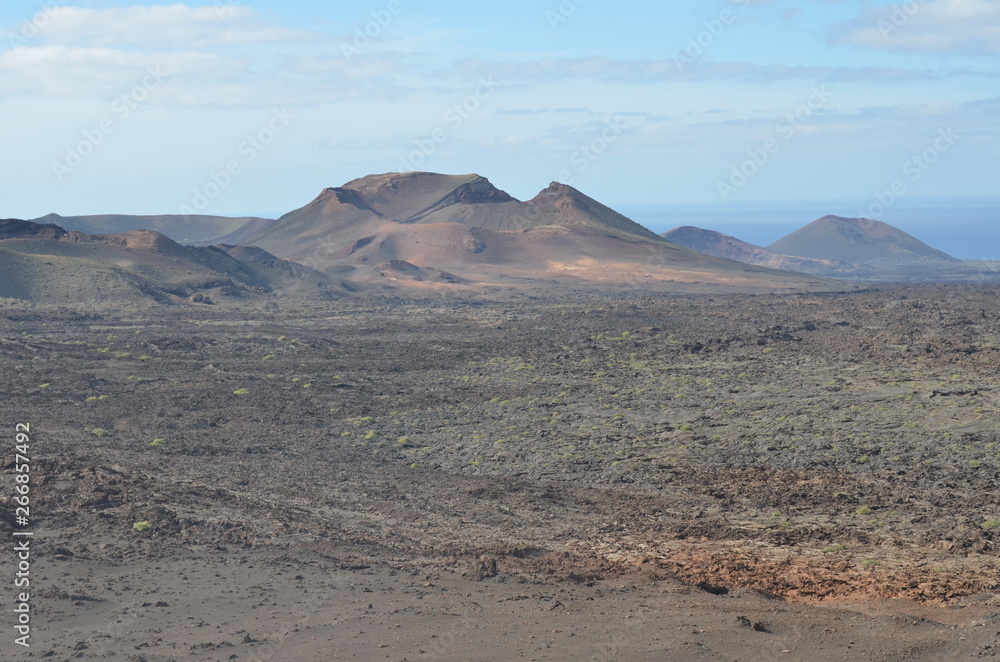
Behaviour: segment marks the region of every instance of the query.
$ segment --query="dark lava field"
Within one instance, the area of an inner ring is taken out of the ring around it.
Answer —
[[[843,294],[594,296],[584,300],[536,297],[489,303],[368,300],[108,308],[5,305],[0,311],[0,343],[4,391],[0,409],[12,443],[15,423],[30,423],[36,579],[34,657],[59,660],[424,660],[966,660],[1000,655],[999,600],[1000,292],[972,286],[882,287]],[[7,489],[0,532],[8,540],[15,523]],[[13,485],[14,457],[5,449],[3,483]],[[23,659],[5,640],[0,659]]]

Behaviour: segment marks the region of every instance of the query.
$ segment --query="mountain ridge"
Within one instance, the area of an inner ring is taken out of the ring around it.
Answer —
[[[330,273],[355,269],[352,278],[362,278],[369,274],[410,273],[397,268],[373,269],[373,265],[408,263],[423,269],[439,270],[455,277],[450,283],[486,284],[510,283],[510,279],[610,283],[615,281],[749,283],[772,281],[780,288],[785,277],[779,272],[704,256],[671,243],[623,215],[567,185],[553,182],[528,202],[520,202],[478,174],[455,175],[421,172],[372,174],[323,191],[309,203],[282,216],[247,242],[281,257]]]
[[[217,247],[183,246],[161,233],[151,230],[135,230],[114,234],[87,234],[77,231],[67,231],[59,226],[15,219],[0,220],[0,297],[52,303],[118,301],[154,301],[158,303],[176,303],[185,300],[206,303],[224,298],[250,298],[277,293],[301,292],[305,288],[312,295],[328,297],[335,293],[350,291],[338,280],[276,258],[262,260],[259,255],[230,253]]]
[[[169,236],[180,244],[189,245],[207,245],[250,226],[270,223],[274,220],[251,216],[239,217],[229,217],[209,215],[142,215],[108,214],[77,216],[63,216],[53,213],[31,220],[41,224],[54,224],[68,231],[77,231],[86,234],[117,234],[133,230],[153,230]]]
[[[276,219],[182,216],[114,216],[82,217],[89,228],[127,227],[123,233],[67,231],[54,224],[31,226],[35,244],[28,246],[15,239],[1,240],[0,249],[46,257],[74,267],[69,279],[80,283],[83,274],[138,283],[143,292],[158,292],[161,300],[175,300],[215,288],[216,296],[252,296],[256,293],[288,292],[325,297],[337,294],[415,289],[429,291],[445,288],[472,294],[513,289],[545,289],[554,285],[593,288],[657,288],[668,291],[693,291],[711,287],[742,288],[756,291],[829,290],[839,286],[814,277],[707,256],[669,242],[624,215],[566,184],[553,182],[528,201],[519,201],[479,174],[452,175],[424,172],[370,174],[321,191],[314,199]],[[142,224],[155,221],[179,237],[190,236],[190,224],[200,218],[210,219],[209,228],[229,230],[212,240],[205,240],[210,231],[201,228],[200,245],[184,245]],[[71,296],[39,272],[34,273],[46,284],[38,292],[58,290],[63,297]]]
[[[858,266],[834,260],[801,257],[782,254],[723,233],[693,226],[681,226],[661,234],[666,240],[706,254],[764,267],[823,276],[837,276],[856,275],[859,270]]]

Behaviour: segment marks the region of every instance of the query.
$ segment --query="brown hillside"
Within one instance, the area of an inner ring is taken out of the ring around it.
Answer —
[[[854,264],[868,264],[879,265],[936,262],[958,263],[955,258],[931,247],[903,231],[876,220],[860,218],[846,218],[830,215],[819,219],[771,244],[767,248],[775,252],[802,257],[833,260]]]
[[[707,256],[670,244],[647,229],[571,187],[554,183],[529,202],[519,202],[478,175],[444,175],[432,173],[396,173],[367,176],[324,191],[306,206],[286,214],[248,242],[278,256],[327,273],[342,273],[351,278],[367,278],[373,266],[401,261],[419,268],[436,269],[456,277],[424,280],[456,284],[509,284],[511,277],[525,281],[596,282],[608,284],[724,284],[728,286],[779,289],[828,285],[769,270]],[[393,269],[379,268],[374,273],[390,274]]]

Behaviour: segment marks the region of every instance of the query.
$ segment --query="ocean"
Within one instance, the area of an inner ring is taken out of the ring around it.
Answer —
[[[728,234],[747,242],[765,246],[823,216],[830,214],[847,217],[872,216],[868,211],[873,200],[861,205],[856,201],[818,201],[764,202],[717,204],[616,205],[616,210],[657,233],[661,233],[682,225],[691,225]],[[961,259],[1000,259],[1000,197],[978,197],[974,198],[928,198],[900,201],[875,219],[897,227],[936,249]]]

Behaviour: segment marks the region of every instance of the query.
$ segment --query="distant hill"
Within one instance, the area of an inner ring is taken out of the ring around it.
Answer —
[[[526,204],[541,211],[537,224],[553,224],[585,228],[609,236],[630,239],[658,240],[660,237],[648,229],[571,187],[557,182],[553,183]]]
[[[688,292],[730,290],[776,291],[833,290],[844,286],[803,274],[791,273],[707,255],[674,244],[574,188],[555,181],[527,202],[516,199],[481,176],[413,172],[368,175],[322,191],[313,201],[276,219],[205,216],[135,216],[113,215],[66,217],[51,214],[34,222],[0,220],[0,296],[54,302],[156,300],[164,303],[275,295],[324,299],[377,292],[485,296],[492,293],[547,292],[555,286],[619,292],[649,290]]]
[[[363,289],[346,280],[332,275],[327,275],[303,265],[293,262],[281,259],[257,247],[219,244],[212,249],[224,251],[229,256],[245,265],[266,281],[271,289],[281,294],[309,295],[311,293],[328,294],[332,292],[357,292]]]
[[[155,231],[135,230],[122,233],[89,235],[76,231],[67,231],[56,225],[10,219],[0,222],[0,296],[46,303],[123,302],[153,301],[167,303],[187,300],[203,302],[232,298],[245,298],[277,293],[303,293],[320,298],[343,295],[348,291],[340,280],[273,257],[269,260],[257,255],[232,254],[218,247],[186,247]]]
[[[766,247],[777,253],[815,259],[835,260],[852,264],[893,267],[931,263],[959,263],[957,259],[931,247],[903,231],[879,221],[861,218],[846,218],[830,215],[817,220]]]
[[[692,226],[681,226],[660,235],[665,239],[671,242],[705,254],[770,268],[826,276],[838,276],[857,275],[861,269],[854,265],[834,260],[806,258],[782,254],[738,239],[722,233]]]
[[[58,238],[66,234],[66,230],[60,226],[50,223],[40,223],[25,221],[18,219],[4,219],[0,221],[0,239],[23,238]]]
[[[511,280],[638,284],[671,284],[675,289],[701,283],[756,288],[830,287],[777,272],[710,257],[673,245],[647,229],[571,187],[555,182],[526,203],[519,201],[480,176],[415,172],[371,175],[323,191],[312,202],[279,218],[246,241],[278,256],[354,280],[408,287],[510,285]]]
[[[881,222],[865,219],[848,219],[835,216],[825,216],[765,248],[754,245],[718,232],[689,226],[676,228],[662,235],[665,239],[708,255],[733,259],[744,263],[838,279],[890,282],[996,283],[997,263],[971,260],[958,260],[921,242],[905,232]],[[796,254],[784,253],[780,251],[800,251]]]
[[[191,245],[218,243],[239,243],[242,236],[238,234],[241,230],[256,233],[274,220],[254,217],[228,217],[205,215],[119,215],[115,214],[65,217],[52,213],[33,221],[38,223],[58,225],[68,231],[76,231],[88,234],[114,234],[137,230],[152,230],[169,237],[180,244]]]
[[[267,228],[277,221],[274,219],[252,218],[233,232],[216,237],[210,240],[191,242],[196,245],[203,244],[216,244],[243,245],[248,243],[248,239],[261,233]]]
[[[447,175],[432,173],[415,172],[373,175],[353,180],[340,187],[326,189],[312,202],[283,216],[260,233],[247,238],[247,243],[259,245],[290,259],[314,251],[317,238],[364,228],[366,232],[386,222],[408,225],[456,224],[493,231],[517,231],[546,226],[570,227],[625,239],[661,243],[661,237],[570,187],[555,183],[528,202],[518,201],[479,175]]]

